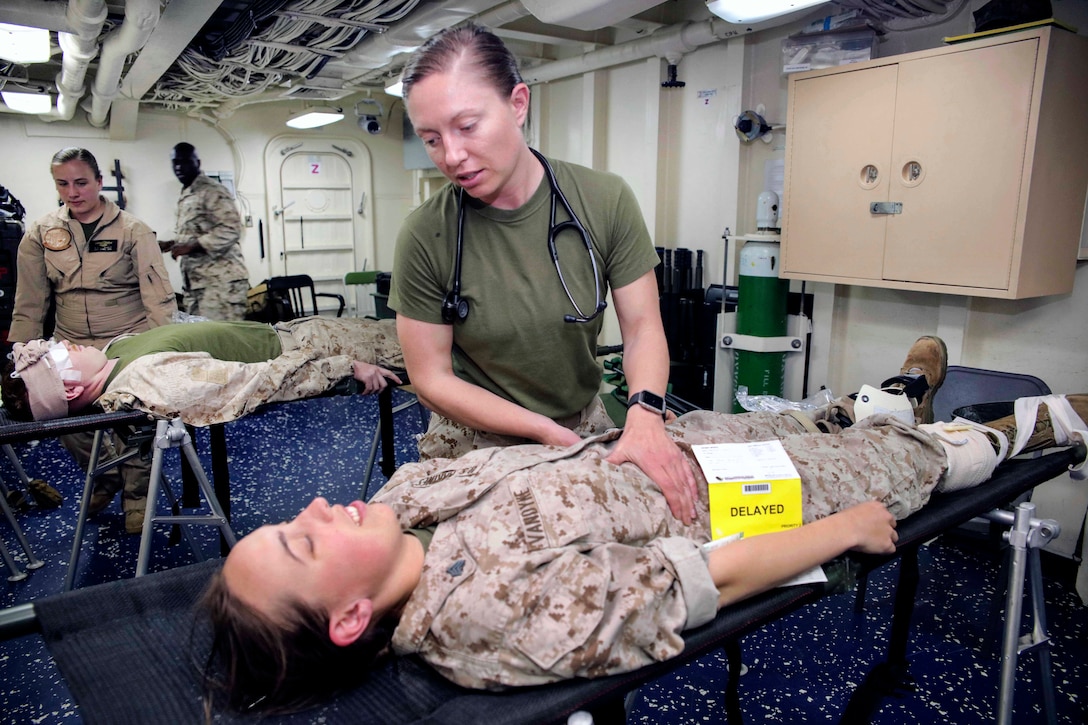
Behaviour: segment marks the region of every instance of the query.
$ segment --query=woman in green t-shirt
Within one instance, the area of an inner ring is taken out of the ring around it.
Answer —
[[[607,291],[610,287],[625,350],[624,372],[633,395],[623,436],[608,460],[634,463],[661,488],[675,516],[689,522],[694,514],[695,478],[676,445],[665,435],[664,397],[670,361],[660,315],[654,267],[659,262],[632,191],[618,176],[547,159],[527,145],[522,130],[528,116],[530,91],[518,72],[515,58],[496,35],[471,24],[442,32],[425,43],[410,60],[402,76],[407,112],[432,161],[450,182],[408,217],[398,237],[389,304],[395,309],[406,365],[419,396],[436,415],[420,444],[420,458],[458,456],[474,448],[530,442],[566,446],[612,425],[597,396],[602,374],[595,356]]]

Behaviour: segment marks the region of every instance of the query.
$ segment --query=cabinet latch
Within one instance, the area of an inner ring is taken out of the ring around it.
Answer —
[[[903,205],[901,202],[892,202],[872,202],[870,205],[870,214],[901,214]]]

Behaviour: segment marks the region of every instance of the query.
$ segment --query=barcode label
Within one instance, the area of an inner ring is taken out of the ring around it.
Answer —
[[[771,492],[771,485],[768,483],[753,483],[749,484],[742,484],[742,490],[743,494],[765,494]]]

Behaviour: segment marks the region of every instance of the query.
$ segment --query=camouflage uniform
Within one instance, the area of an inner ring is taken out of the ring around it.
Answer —
[[[567,448],[524,446],[480,449],[453,461],[437,460],[404,465],[374,500],[392,505],[404,527],[438,525],[428,549],[420,582],[406,605],[392,642],[399,654],[419,653],[449,679],[463,686],[482,688],[540,684],[573,677],[596,677],[630,670],[677,655],[683,648],[682,630],[703,624],[715,615],[718,596],[699,546],[708,539],[705,487],[698,521],[688,526],[673,517],[657,487],[633,464],[614,466],[604,461],[620,432],[613,431]],[[804,517],[807,522],[858,502],[879,499],[901,518],[923,505],[943,473],[945,457],[940,445],[927,435],[886,416],[874,416],[838,435],[805,433],[796,419],[764,412],[736,416],[700,411],[682,417],[668,428],[698,473],[689,445],[780,438],[805,483]]]
[[[240,244],[242,224],[234,201],[225,187],[201,173],[181,193],[177,207],[176,244],[197,243],[200,249],[180,257],[180,264],[184,279],[184,304],[188,313],[214,320],[243,320],[245,311],[246,297],[249,286],[248,274]]]
[[[394,320],[377,321],[310,317],[277,324],[282,350],[279,356],[266,362],[246,363],[214,359],[207,353],[185,352],[161,352],[139,358],[119,372],[97,403],[107,411],[137,408],[162,417],[180,416],[186,424],[205,426],[237,419],[268,403],[290,401],[321,394],[343,379],[353,375],[352,362],[357,360],[390,368],[403,368],[403,362]]]
[[[9,340],[17,343],[44,337],[43,322],[51,297],[56,303],[55,337],[100,348],[118,335],[139,332],[170,323],[178,306],[153,231],[136,217],[120,209],[117,204],[104,198],[104,212],[90,240],[85,238],[82,225],[71,217],[66,205],[32,223],[19,245],[17,286]],[[98,488],[112,492],[125,489],[125,508],[143,508],[150,471],[150,461],[137,456],[97,477]],[[85,471],[89,462],[94,433],[76,433],[61,436],[60,441]],[[116,454],[127,450],[119,436],[111,432],[106,442]]]
[[[152,230],[135,216],[123,211],[114,202],[104,199],[104,213],[90,241],[85,239],[81,224],[70,216],[66,205],[30,224],[19,246],[17,287],[9,337],[11,342],[24,342],[43,337],[43,323],[51,298],[56,300],[56,337],[80,344],[101,347],[118,335],[139,332],[171,322],[177,308],[174,293]]]
[[[456,458],[470,451],[495,446],[509,446],[536,442],[528,439],[478,430],[432,412],[428,429],[418,440],[419,460],[429,460],[435,458]],[[568,418],[555,421],[584,438],[599,434],[616,426],[599,397],[595,395],[591,402],[583,411]]]

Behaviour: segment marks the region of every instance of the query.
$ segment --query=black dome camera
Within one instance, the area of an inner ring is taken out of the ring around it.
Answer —
[[[361,115],[358,120],[359,127],[372,135],[379,135],[382,131],[382,126],[377,116],[373,115]]]

